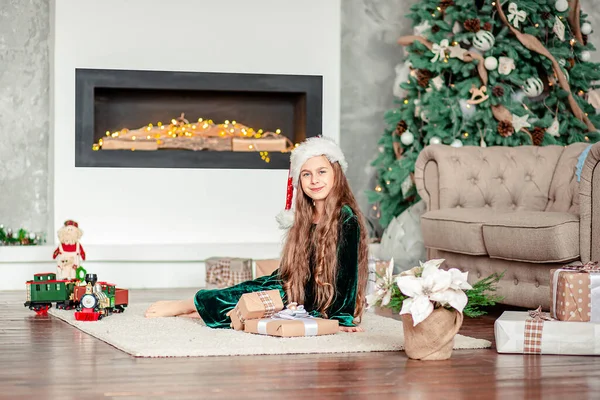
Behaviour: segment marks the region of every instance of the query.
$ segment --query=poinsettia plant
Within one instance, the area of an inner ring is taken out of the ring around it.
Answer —
[[[467,281],[468,272],[462,272],[454,267],[447,270],[439,269],[445,259],[432,259],[398,275],[393,275],[393,258],[389,263],[383,275],[376,274],[375,291],[367,296],[366,300],[369,307],[374,306],[389,308],[401,314],[411,314],[415,326],[424,320],[438,307],[453,308],[469,317],[475,317],[485,314],[484,307],[493,305],[503,298],[495,295],[496,285],[503,275],[495,273],[471,286]]]

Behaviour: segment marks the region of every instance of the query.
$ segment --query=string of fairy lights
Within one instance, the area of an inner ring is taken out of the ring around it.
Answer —
[[[277,151],[288,152],[296,146],[290,139],[284,136],[279,128],[273,131],[252,128],[233,120],[226,120],[218,125],[211,119],[198,118],[196,122],[189,122],[182,113],[178,119],[173,118],[168,125],[158,122],[156,124],[150,123],[138,129],[132,130],[126,128],[116,131],[106,131],[105,136],[92,145],[92,151],[107,150],[157,150],[162,147],[177,148],[176,145],[165,143],[176,139],[182,144],[182,148],[186,148],[184,140],[202,142],[205,147],[204,141],[209,140],[218,147],[219,151],[256,151],[264,162],[269,163],[271,158],[268,151],[261,150],[258,143],[263,144],[275,144]],[[226,139],[243,139],[238,142],[238,148],[227,148],[231,142]],[[200,149],[212,150],[208,146]]]

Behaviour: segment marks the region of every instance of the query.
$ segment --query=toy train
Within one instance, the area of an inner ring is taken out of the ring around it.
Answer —
[[[118,288],[113,284],[105,282],[97,282],[96,274],[85,274],[85,285],[77,280],[56,280],[56,273],[40,273],[34,275],[34,279],[26,282],[27,301],[23,304],[40,315],[45,315],[54,302],[58,309],[72,309],[77,308],[78,313],[93,314],[93,316],[81,316],[86,320],[97,320],[110,314],[123,312],[128,304],[128,290]],[[84,298],[88,294],[94,296],[95,302],[89,296]],[[76,320],[79,314],[76,313]]]

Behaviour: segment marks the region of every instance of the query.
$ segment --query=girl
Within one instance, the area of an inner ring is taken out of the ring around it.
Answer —
[[[289,229],[279,269],[269,276],[260,277],[229,288],[198,291],[194,298],[182,301],[164,301],[155,303],[146,310],[146,317],[184,316],[203,319],[207,326],[214,328],[228,328],[230,323],[227,313],[234,308],[243,293],[275,289],[280,291],[285,303],[296,302],[303,305],[313,316],[338,320],[341,331],[358,332],[363,330],[357,324],[364,310],[364,301],[368,271],[366,231],[361,213],[344,174],[348,166],[341,150],[332,140],[322,137],[314,137],[307,140],[295,148],[291,155],[290,176],[292,185],[295,190],[295,211],[287,210],[279,214],[277,218],[282,228]]]

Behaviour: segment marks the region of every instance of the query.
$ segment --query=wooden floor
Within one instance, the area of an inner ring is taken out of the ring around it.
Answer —
[[[323,398],[406,399],[530,399],[539,398],[578,399],[600,397],[600,357],[499,355],[493,350],[456,350],[448,361],[424,362],[408,360],[403,352],[362,353],[307,355],[145,359],[132,357],[104,343],[51,316],[39,317],[24,307],[24,292],[0,292],[0,399],[155,399],[159,398],[178,399],[186,398],[215,399],[319,399]],[[491,315],[475,320],[466,319],[461,334],[493,340],[493,323],[502,310],[497,308]],[[194,292],[189,290],[139,290],[130,292],[130,301],[148,301],[170,298],[183,298]]]

